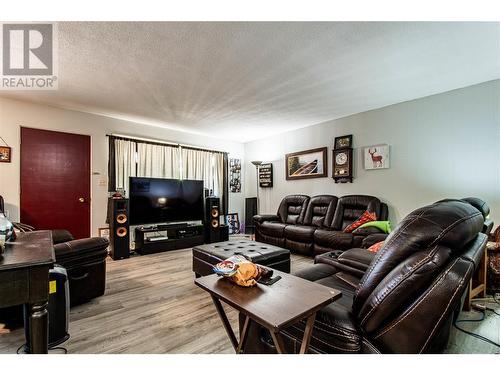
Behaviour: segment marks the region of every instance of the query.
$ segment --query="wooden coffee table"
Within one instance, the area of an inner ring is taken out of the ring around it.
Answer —
[[[306,354],[308,350],[317,311],[341,297],[341,292],[307,280],[274,270],[274,276],[279,275],[283,278],[271,286],[259,284],[253,287],[245,288],[234,284],[228,280],[215,275],[211,275],[195,279],[195,284],[210,294],[226,331],[237,354],[242,353],[245,346],[250,320],[252,320],[268,329],[270,332],[278,353],[284,353],[284,346],[280,334],[281,330],[302,320],[307,319],[306,326],[300,350],[300,354]],[[238,342],[222,305],[221,300],[246,316]]]

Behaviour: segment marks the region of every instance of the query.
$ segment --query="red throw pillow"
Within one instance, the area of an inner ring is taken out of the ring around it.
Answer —
[[[350,233],[360,226],[368,222],[375,221],[377,220],[376,214],[365,211],[358,220],[357,220],[350,225],[345,228],[344,231],[346,233]]]
[[[381,249],[385,242],[386,241],[381,241],[379,242],[374,244],[367,249],[367,250],[371,252],[376,253]]]

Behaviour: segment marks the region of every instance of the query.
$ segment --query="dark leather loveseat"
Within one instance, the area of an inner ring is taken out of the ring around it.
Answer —
[[[298,253],[311,256],[334,250],[343,250],[362,246],[362,242],[368,235],[381,232],[375,228],[360,228],[351,233],[343,233],[344,229],[358,219],[365,211],[374,212],[379,220],[387,220],[388,214],[388,206],[375,197],[363,195],[349,195],[338,198],[332,195],[320,195],[312,197],[305,195],[289,195],[282,200],[276,215],[257,215],[253,217],[256,233],[256,241],[262,242],[285,248]]]
[[[333,266],[338,270],[345,271],[357,276],[362,277],[369,267],[377,253],[366,251],[368,247],[380,241],[385,241],[388,236],[387,234],[373,234],[364,239],[362,248],[354,248],[342,253],[326,253],[315,257],[314,264],[327,264]],[[478,198],[468,197],[460,200],[473,206],[482,214],[484,222],[481,232],[488,236],[492,229],[494,223],[489,217],[490,209],[487,203]],[[448,201],[444,200],[436,203]]]
[[[330,263],[327,256],[316,257],[320,261],[295,275],[342,291],[342,298],[324,308],[317,314],[309,351],[317,353],[433,353],[443,351],[446,347],[452,322],[468,289],[469,282],[485,250],[487,236],[482,232],[485,221],[484,212],[465,200],[444,200],[416,210],[409,214],[387,238],[384,245],[375,256],[364,257],[369,252],[363,249],[354,249],[342,253],[343,261],[337,262],[334,258]],[[266,330],[252,322],[245,351],[249,353],[275,353],[274,348]],[[299,348],[305,325],[303,321],[281,332],[287,350],[293,354]]]

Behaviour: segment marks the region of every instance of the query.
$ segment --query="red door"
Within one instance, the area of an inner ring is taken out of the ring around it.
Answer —
[[[89,136],[21,127],[21,222],[31,225],[38,229],[68,229],[76,239],[90,237],[90,140]]]

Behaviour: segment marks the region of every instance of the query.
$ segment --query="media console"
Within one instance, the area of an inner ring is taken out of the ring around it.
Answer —
[[[173,224],[140,226],[135,229],[135,252],[143,255],[172,250],[187,248],[203,244],[204,242],[204,224],[192,224],[182,223],[180,224]]]

